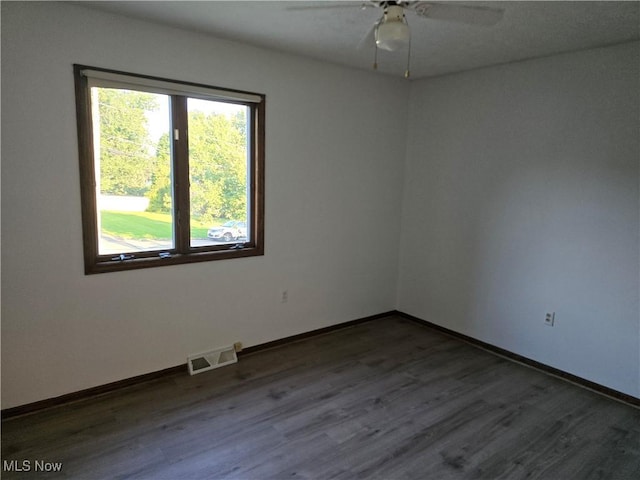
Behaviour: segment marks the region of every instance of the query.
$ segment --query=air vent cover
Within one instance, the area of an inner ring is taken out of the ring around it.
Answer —
[[[237,362],[236,352],[233,345],[219,348],[204,353],[195,354],[188,356],[188,366],[190,375],[192,375]]]

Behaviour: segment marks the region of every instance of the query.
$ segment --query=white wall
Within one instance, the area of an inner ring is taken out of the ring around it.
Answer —
[[[640,158],[639,43],[635,43],[501,66],[412,83],[402,221],[401,259],[398,294],[399,310],[626,393],[640,397],[639,368],[639,166]],[[544,326],[543,319],[547,311],[556,311],[556,327]]]
[[[400,224],[399,219],[409,85],[402,80],[320,63],[179,30],[102,13],[75,5],[2,1],[2,409],[185,363],[187,354],[240,340],[248,346],[394,309]],[[72,63],[83,64],[265,93],[267,97],[266,150],[266,256],[89,276],[83,275],[79,182]],[[280,290],[289,291],[288,303],[280,304]]]

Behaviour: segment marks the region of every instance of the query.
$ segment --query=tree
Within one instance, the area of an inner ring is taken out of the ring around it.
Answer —
[[[199,111],[190,111],[188,121],[188,127],[191,217],[206,223],[211,223],[215,218],[244,219],[247,214],[247,164],[246,123],[243,112],[232,117],[223,114],[213,113],[206,114]],[[149,210],[166,213],[170,211],[171,188],[168,163],[163,155],[168,155],[169,137],[164,135],[159,140],[152,182],[148,195],[150,199]]]
[[[146,194],[149,199],[148,211],[163,213],[171,213],[172,205],[171,163],[170,142],[169,133],[163,133],[158,141],[150,180],[151,185]]]
[[[237,128],[238,123],[245,124],[223,114],[205,114],[201,112],[192,112],[189,117],[189,150],[191,193],[191,213],[202,220],[209,221],[216,217],[242,219],[246,217],[246,137],[243,131]]]
[[[153,143],[149,134],[147,113],[157,110],[159,106],[156,98],[153,94],[128,90],[107,88],[98,88],[99,115],[100,121],[100,188],[102,193],[116,195],[142,195],[149,189],[154,160],[153,155]]]

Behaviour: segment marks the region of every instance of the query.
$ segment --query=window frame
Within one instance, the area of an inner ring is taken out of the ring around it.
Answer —
[[[145,268],[264,255],[264,183],[265,143],[265,108],[266,96],[262,94],[164,78],[83,65],[73,64],[74,74],[79,160],[84,259],[85,275]],[[96,194],[96,181],[91,104],[91,91],[89,79],[85,73],[89,71],[128,77],[143,85],[147,80],[151,85],[158,82],[175,85],[176,89],[187,94],[170,94],[172,110],[171,117],[171,131],[178,130],[178,140],[172,134],[172,153],[171,158],[173,174],[172,186],[173,190],[174,248],[123,253],[132,253],[134,257],[115,260],[115,255],[99,255],[98,216]],[[190,210],[188,136],[186,103],[190,89],[194,90],[192,98],[203,98],[196,92],[213,91],[217,101],[243,105],[249,107],[248,134],[249,161],[247,166],[248,194],[247,205],[249,236],[245,241],[232,244],[211,245],[194,247],[190,246]],[[234,94],[238,97],[258,97],[259,101],[246,101],[235,99]],[[170,255],[160,255],[166,251]]]

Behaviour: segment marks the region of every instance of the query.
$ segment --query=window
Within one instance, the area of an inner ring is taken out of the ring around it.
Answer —
[[[264,95],[78,65],[74,65],[80,165],[85,273],[89,274],[184,263],[262,255],[264,250],[264,134],[265,100]]]

